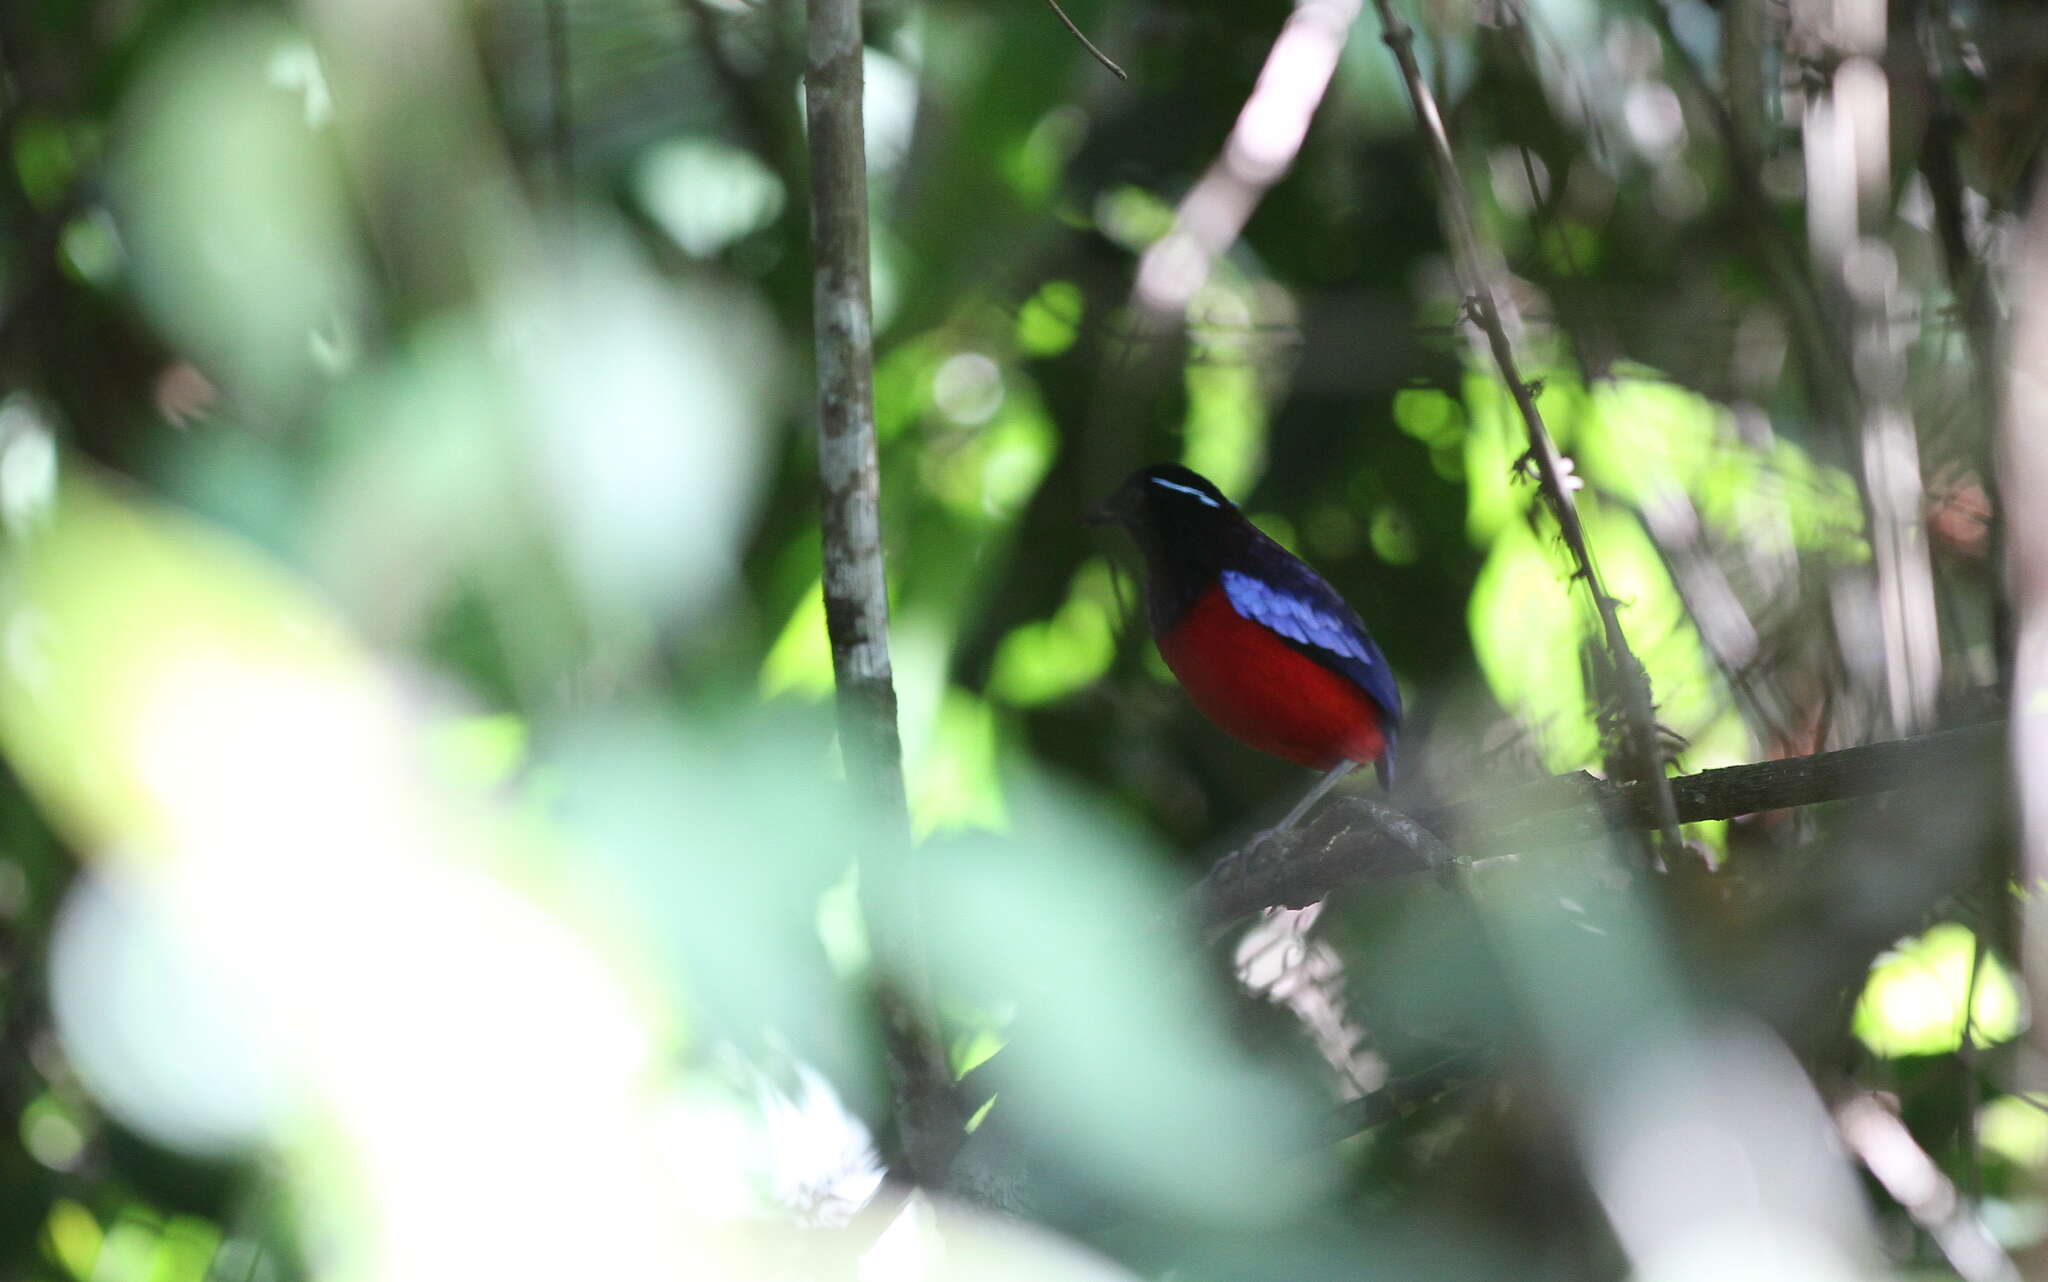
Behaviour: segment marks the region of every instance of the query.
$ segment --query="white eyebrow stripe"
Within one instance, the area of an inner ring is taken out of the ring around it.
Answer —
[[[1204,504],[1214,508],[1220,508],[1218,501],[1212,497],[1198,489],[1155,477],[1151,479],[1153,484],[1192,496]]]

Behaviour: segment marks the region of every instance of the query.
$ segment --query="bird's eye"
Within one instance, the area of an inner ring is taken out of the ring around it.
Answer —
[[[1204,504],[1213,508],[1221,508],[1218,500],[1198,489],[1156,477],[1151,480],[1156,485],[1191,496]]]

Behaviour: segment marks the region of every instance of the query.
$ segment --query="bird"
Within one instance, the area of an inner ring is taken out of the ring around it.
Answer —
[[[1132,536],[1145,562],[1145,606],[1158,651],[1196,707],[1219,728],[1252,748],[1325,773],[1269,835],[1290,829],[1342,778],[1360,765],[1373,764],[1383,788],[1392,785],[1394,748],[1402,714],[1401,694],[1386,659],[1355,610],[1315,571],[1253,525],[1212,482],[1184,466],[1161,464],[1140,468],[1086,517],[1093,524],[1121,526]]]

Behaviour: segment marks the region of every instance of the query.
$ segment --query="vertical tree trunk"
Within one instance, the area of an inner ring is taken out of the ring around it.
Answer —
[[[879,488],[872,399],[872,332],[862,100],[862,44],[859,0],[810,0],[805,94],[809,144],[824,599],[835,673],[841,746],[849,784],[885,817],[878,848],[859,852],[864,912],[876,959],[901,1148],[914,1178],[928,1184],[939,1181],[958,1127],[948,1124],[949,1074],[937,1044],[919,920],[887,631],[888,608],[879,519]]]

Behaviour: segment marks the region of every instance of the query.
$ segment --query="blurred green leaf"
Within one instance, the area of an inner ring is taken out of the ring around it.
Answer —
[[[346,365],[367,306],[366,286],[332,137],[309,119],[302,86],[278,80],[278,58],[307,56],[302,38],[275,19],[249,13],[198,20],[151,55],[151,70],[130,96],[112,182],[141,297],[168,336],[221,370],[230,390],[258,413],[277,413],[305,394],[313,381]]]

